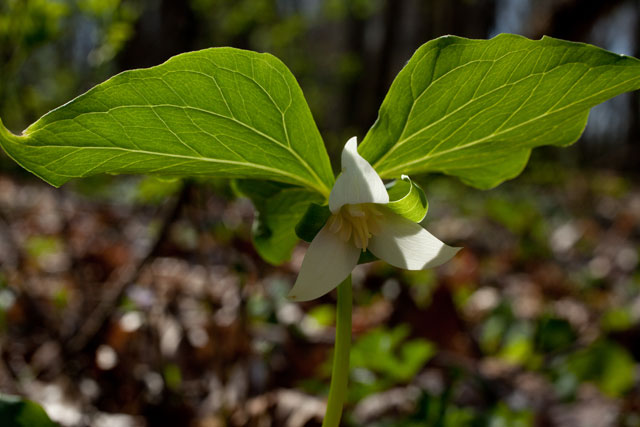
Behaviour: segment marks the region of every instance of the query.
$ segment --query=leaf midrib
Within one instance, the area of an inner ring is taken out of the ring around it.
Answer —
[[[412,102],[412,104],[399,136],[402,136],[406,130],[411,115],[415,107],[415,106],[422,97],[431,87],[433,85],[450,74],[461,68],[477,63],[490,62],[494,65],[498,61],[508,55],[527,50],[525,49],[520,49],[522,50],[507,53],[495,59],[481,59],[470,61],[464,64],[461,64],[448,71],[429,83]],[[443,120],[476,99],[479,99],[501,88],[498,87],[484,94],[478,98],[474,98],[477,91],[477,88],[472,98],[463,105],[425,128],[399,141],[393,146],[379,159],[373,164],[374,168],[393,152],[398,147],[421,132]],[[459,43],[457,43],[446,46],[448,48],[460,45]],[[412,85],[413,71],[410,77],[410,86]],[[438,48],[438,57],[443,50]],[[513,84],[518,83],[525,78],[517,80]],[[485,74],[478,86],[484,81]],[[433,67],[435,70],[436,57]],[[427,51],[422,59],[426,58]]]
[[[126,153],[140,154],[165,157],[183,159],[191,161],[201,161],[205,162],[226,164],[249,167],[263,170],[289,177],[302,184],[311,187],[322,194],[327,189],[322,189],[312,182],[302,179],[298,176],[287,172],[283,170],[249,162],[243,162],[231,160],[217,159],[206,157],[201,157],[167,153],[119,147],[79,147],[71,145],[34,145],[33,148],[70,148],[76,150],[66,154],[62,157],[55,159],[54,162],[61,160],[79,151],[88,150],[99,150],[122,151]],[[55,171],[55,173],[63,176],[76,177],[85,176],[65,175]],[[40,166],[48,170],[52,170],[47,167],[52,163]],[[112,158],[105,161],[106,162],[112,160]],[[176,165],[168,165],[171,167]]]
[[[117,106],[109,108],[105,111],[81,113],[71,118],[66,119],[62,119],[47,123],[43,126],[31,132],[25,132],[25,136],[35,136],[38,132],[48,130],[47,128],[57,123],[68,121],[74,122],[84,127],[78,119],[83,116],[96,115],[109,115],[113,111],[130,108],[148,108],[155,112],[155,108],[159,107],[163,107],[197,111],[206,114],[231,121],[274,143],[292,154],[304,167],[313,177],[319,185],[312,185],[311,187],[317,190],[323,195],[328,197],[329,190],[324,183],[306,161],[288,144],[284,144],[271,136],[259,130],[254,127],[235,118],[223,115],[209,110],[187,105],[182,106],[173,104],[131,104],[129,105]],[[176,134],[170,130],[171,133],[184,145],[196,152],[192,147],[187,144]],[[279,110],[282,117],[285,130],[284,114]],[[202,156],[201,158],[211,161],[216,160]],[[294,176],[283,172],[282,174],[286,176]],[[55,145],[52,147],[65,147],[60,145]],[[246,163],[256,167],[258,166],[252,163]],[[94,148],[111,148],[109,147],[91,147]],[[159,120],[164,123],[164,121],[158,116]],[[150,152],[159,155],[162,153]],[[138,150],[130,150],[135,153]],[[288,136],[286,129],[284,133]],[[147,150],[140,150],[141,153]],[[305,184],[309,184],[305,179]],[[45,146],[38,145],[40,148]],[[300,182],[304,181],[299,179]]]

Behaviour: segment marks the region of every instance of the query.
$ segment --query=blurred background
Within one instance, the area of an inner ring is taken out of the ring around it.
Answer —
[[[26,396],[42,404],[50,416],[64,426],[320,426],[329,379],[333,334],[335,294],[302,305],[285,300],[304,255],[303,244],[295,251],[291,262],[276,268],[261,260],[250,243],[253,209],[249,200],[236,198],[225,180],[166,181],[145,177],[98,177],[72,182],[56,190],[27,173],[0,152],[0,391]],[[432,207],[424,224],[446,243],[465,247],[454,260],[437,270],[405,273],[380,262],[361,266],[354,272],[354,332],[349,395],[344,426],[640,426],[640,96],[625,94],[595,108],[581,141],[568,149],[538,148],[523,175],[490,191],[473,190],[446,176],[431,175],[420,179]],[[485,39],[505,31],[536,38],[546,35],[594,44],[621,54],[640,56],[640,0],[0,0],[0,118],[16,134],[42,115],[121,70],[156,65],[178,53],[214,46],[229,46],[273,53],[284,61],[299,80],[333,160],[348,137],[365,135],[393,78],[420,45],[443,34]]]

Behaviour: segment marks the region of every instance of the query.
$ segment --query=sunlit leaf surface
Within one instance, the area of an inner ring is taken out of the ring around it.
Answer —
[[[526,165],[531,149],[541,145],[566,146],[576,141],[585,127],[590,108],[612,97],[640,87],[640,63],[637,59],[611,53],[590,45],[563,41],[547,37],[536,42],[516,35],[502,34],[490,40],[473,40],[448,36],[428,42],[418,50],[397,77],[380,109],[378,118],[359,148],[360,153],[370,161],[384,179],[422,172],[441,172],[458,177],[468,184],[481,188],[489,188],[518,175]]]
[[[315,190],[326,196],[333,182],[333,176],[324,145],[301,91],[294,77],[283,63],[271,55],[229,48],[215,48],[175,56],[164,64],[151,68],[124,72],[44,116],[17,137],[0,127],[0,143],[10,156],[27,169],[53,185],[61,185],[70,179],[102,173],[150,173],[174,176],[203,176],[264,178],[298,185]]]

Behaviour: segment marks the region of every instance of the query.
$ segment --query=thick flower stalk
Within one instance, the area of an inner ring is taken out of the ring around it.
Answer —
[[[361,253],[367,249],[376,256],[394,266],[410,270],[419,270],[437,266],[451,259],[459,249],[446,245],[418,224],[394,212],[386,206],[390,200],[383,181],[370,164],[357,151],[357,140],[354,136],[346,144],[342,153],[342,171],[330,193],[329,206],[332,215],[310,244],[295,284],[289,295],[292,300],[303,301],[317,298],[332,290],[347,278],[357,263]]]

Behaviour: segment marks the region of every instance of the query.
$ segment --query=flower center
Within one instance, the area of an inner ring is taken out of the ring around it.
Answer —
[[[339,238],[346,242],[352,240],[354,245],[364,251],[367,249],[369,239],[374,234],[379,233],[379,223],[384,215],[371,203],[366,203],[362,204],[348,204],[341,207],[339,211],[331,216],[327,223],[329,231],[337,234]]]

